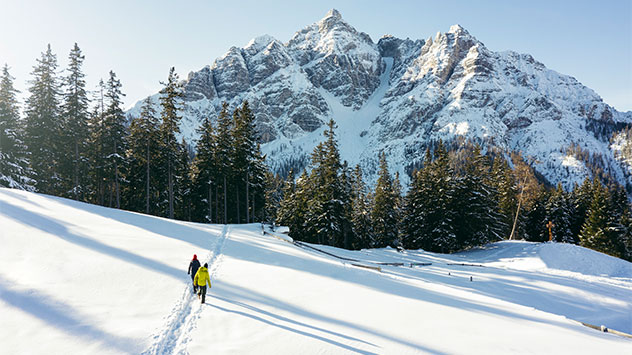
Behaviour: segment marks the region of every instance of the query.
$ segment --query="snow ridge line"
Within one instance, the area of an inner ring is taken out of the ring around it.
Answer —
[[[156,339],[149,349],[141,353],[144,355],[158,355],[175,353],[175,350],[185,344],[190,340],[190,332],[195,328],[195,324],[202,307],[197,306],[194,311],[194,302],[195,298],[191,290],[191,285],[187,283],[181,297],[173,308],[167,319],[166,324],[160,332],[152,338]],[[229,227],[225,225],[219,237],[205,259],[208,261],[210,271],[209,274],[211,278],[216,272],[221,262],[221,252],[228,235]],[[186,353],[184,348],[177,353]]]

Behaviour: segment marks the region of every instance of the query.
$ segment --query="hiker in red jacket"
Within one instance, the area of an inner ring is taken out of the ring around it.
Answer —
[[[194,282],[194,278],[197,272],[200,267],[200,263],[198,259],[197,260],[197,255],[194,254],[193,257],[192,261],[190,263],[188,270],[188,274],[191,276],[193,284],[193,289],[194,293],[197,293],[198,288],[196,283]]]

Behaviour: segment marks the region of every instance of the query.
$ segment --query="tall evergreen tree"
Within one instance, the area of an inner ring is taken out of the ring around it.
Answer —
[[[617,243],[617,234],[612,225],[610,216],[613,212],[610,203],[611,197],[609,191],[597,179],[593,184],[593,194],[587,217],[580,234],[580,242],[582,246],[608,254],[615,256],[620,257],[619,249]]]
[[[525,239],[529,241],[540,242],[548,241],[549,236],[547,226],[548,221],[546,218],[546,205],[549,199],[549,194],[545,188],[540,188],[532,204],[527,208],[525,208]]]
[[[139,117],[132,119],[130,124],[129,147],[127,152],[128,168],[126,176],[127,183],[127,187],[125,195],[126,208],[148,214],[156,214],[158,211],[158,196],[155,190],[159,183],[157,179],[158,174],[157,165],[159,150],[159,137],[157,112],[150,97],[144,100]]]
[[[237,208],[236,215],[237,224],[244,220],[248,223],[252,220],[250,216],[254,216],[255,212],[252,207],[252,202],[263,201],[265,174],[265,167],[262,163],[263,159],[257,140],[254,122],[255,118],[246,100],[239,109],[235,110],[234,116],[234,122],[231,133],[232,139],[232,178],[236,199],[235,204]]]
[[[106,105],[102,121],[103,137],[101,137],[103,150],[102,151],[104,162],[104,175],[109,194],[109,207],[121,208],[121,185],[123,178],[122,172],[125,171],[125,165],[126,161],[125,156],[127,149],[127,121],[122,106],[122,97],[125,96],[121,91],[122,85],[114,72],[110,71],[110,76],[107,82],[105,94]]]
[[[423,168],[415,173],[406,199],[403,223],[403,244],[406,249],[417,249],[421,248],[425,250],[445,253],[457,250],[458,242],[457,243],[456,225],[458,217],[454,204],[456,190],[453,177],[454,173],[450,164],[448,154],[440,140],[434,151],[434,161],[428,149],[426,153]]]
[[[0,186],[27,190],[31,191],[34,190],[34,182],[31,178],[32,173],[29,168],[28,151],[22,137],[24,137],[24,130],[23,123],[20,119],[17,97],[18,91],[14,88],[13,83],[14,78],[10,75],[8,65],[5,65],[0,76]]]
[[[554,240],[558,242],[576,244],[578,242],[572,234],[571,227],[572,223],[571,219],[574,213],[573,212],[569,197],[562,187],[561,183],[559,183],[555,191],[551,195],[546,205],[546,220],[553,223],[552,231]]]
[[[160,127],[160,134],[162,146],[162,156],[165,166],[165,170],[167,185],[167,197],[168,205],[166,213],[169,218],[174,218],[174,197],[175,171],[181,147],[175,135],[180,132],[179,125],[181,118],[178,114],[178,110],[179,102],[183,96],[182,86],[178,81],[178,76],[173,66],[169,72],[167,82],[162,83],[163,87],[160,92],[160,104],[162,108],[161,116],[162,120]]]
[[[371,219],[373,227],[373,231],[376,241],[376,247],[395,246],[398,236],[398,229],[399,217],[397,212],[399,196],[396,193],[393,180],[389,173],[385,153],[380,154],[380,164],[379,175],[376,186],[375,191],[373,208],[371,214]]]
[[[354,239],[354,243],[351,247],[355,249],[369,248],[375,246],[375,241],[373,236],[371,218],[371,212],[372,208],[368,192],[362,176],[362,171],[359,165],[356,165],[351,176],[351,220],[353,228]]]
[[[228,104],[224,102],[217,119],[216,140],[216,150],[215,157],[217,164],[217,178],[218,182],[216,186],[217,192],[215,195],[217,200],[217,210],[218,216],[217,220],[223,223],[229,223],[228,204],[228,195],[229,191],[228,186],[231,177],[233,164],[232,143],[231,133],[233,128],[233,121],[228,111]]]
[[[336,126],[331,118],[324,133],[326,139],[315,148],[312,154],[312,170],[309,178],[311,186],[317,187],[314,191],[314,196],[307,214],[312,219],[306,222],[313,228],[313,232],[319,244],[338,245],[344,240],[344,228],[346,220],[344,201],[340,198],[343,194],[343,183],[340,178],[342,165],[334,130]]]
[[[53,53],[49,44],[46,51],[42,54],[32,72],[33,78],[30,82],[29,95],[26,104],[26,117],[25,142],[30,152],[30,159],[31,167],[36,177],[36,187],[40,192],[57,195],[61,193],[63,189],[59,170],[62,135],[63,126],[60,111],[60,86],[57,74],[57,58]]]
[[[195,210],[194,220],[204,222],[213,222],[215,219],[213,213],[214,209],[213,205],[214,187],[218,185],[217,176],[217,166],[218,162],[216,157],[217,149],[217,138],[211,120],[207,117],[198,130],[200,137],[196,146],[196,155],[192,164],[192,179]]]
[[[90,202],[101,205],[105,205],[105,198],[107,189],[106,178],[106,155],[104,149],[104,143],[106,135],[104,120],[105,114],[105,96],[106,86],[101,78],[98,85],[98,89],[95,94],[95,104],[90,116],[88,127],[89,133],[87,148],[89,158],[87,166],[89,180],[88,185],[87,198]]]
[[[491,164],[485,155],[481,154],[480,147],[478,145],[471,147],[466,147],[464,153],[465,157],[462,168],[463,173],[455,177],[455,199],[453,205],[459,217],[456,221],[457,250],[490,242],[501,239],[502,233],[506,228],[505,222],[498,210],[498,205],[495,199],[497,192],[491,182]]]
[[[63,129],[64,139],[62,169],[62,174],[65,184],[64,190],[65,194],[77,200],[84,199],[85,179],[87,172],[87,151],[89,111],[89,101],[85,87],[86,85],[82,68],[83,62],[85,58],[76,42],[69,55],[68,73],[64,80],[64,86],[62,112]]]

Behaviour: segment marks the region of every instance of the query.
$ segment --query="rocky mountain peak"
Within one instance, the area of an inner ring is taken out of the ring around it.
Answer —
[[[399,171],[405,184],[408,173],[421,164],[424,150],[440,139],[453,143],[460,136],[506,152],[518,151],[541,162],[534,168],[553,184],[561,181],[567,188],[591,175],[590,169],[581,157],[597,154],[616,179],[632,186],[632,166],[620,165],[609,144],[610,135],[626,125],[632,125],[632,113],[622,113],[603,102],[597,94],[573,78],[548,69],[530,55],[511,52],[492,52],[460,25],[451,26],[449,30],[424,39],[402,39],[386,34],[375,44],[369,36],[348,24],[337,10],[332,9],[325,17],[299,31],[285,44],[268,35],[256,37],[243,48],[233,47],[213,64],[190,74],[185,82],[185,101],[183,107],[182,133],[191,143],[196,137],[195,130],[206,117],[214,117],[225,100],[233,108],[247,99],[256,117],[256,125],[270,166],[277,172],[302,169],[315,145],[320,141],[324,123],[331,117],[338,123],[342,157],[352,165],[360,164],[369,182],[374,184],[378,156],[382,151],[387,154],[392,171]],[[579,159],[570,155],[568,147],[581,147]],[[137,116],[143,103],[139,102],[130,113]]]

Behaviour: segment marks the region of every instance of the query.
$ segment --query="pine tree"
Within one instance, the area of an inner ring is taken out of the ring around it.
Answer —
[[[376,244],[373,236],[371,218],[371,212],[372,208],[368,194],[367,188],[363,180],[362,171],[359,165],[356,165],[351,176],[351,220],[353,228],[354,240],[354,244],[350,247],[354,249],[370,248]]]
[[[235,204],[237,208],[237,224],[242,221],[242,215],[245,215],[245,220],[248,224],[252,220],[250,215],[254,216],[255,212],[252,207],[252,202],[260,201],[260,205],[262,205],[263,199],[265,175],[266,168],[263,164],[263,156],[260,151],[260,148],[257,142],[256,131],[254,123],[255,118],[249,107],[249,103],[246,100],[239,109],[235,110],[234,115],[234,122],[231,133],[232,139],[232,180],[234,185],[236,200]]]
[[[65,185],[64,189],[65,194],[77,200],[84,199],[85,182],[84,180],[87,173],[87,147],[89,114],[88,109],[89,102],[85,86],[84,74],[81,69],[85,58],[76,42],[69,55],[68,75],[64,79],[64,87],[62,113],[64,140],[62,168],[62,175]]]
[[[585,222],[592,197],[593,192],[592,189],[592,181],[588,178],[586,178],[581,185],[574,188],[571,195],[571,202],[574,212],[571,218],[571,233],[577,241],[582,228],[582,227]]]
[[[397,212],[399,196],[396,195],[394,184],[389,172],[385,154],[383,152],[380,157],[380,166],[379,175],[376,186],[375,191],[373,208],[371,212],[371,220],[376,242],[376,247],[380,248],[395,245],[398,237],[398,229],[399,217]]]
[[[552,231],[554,240],[557,242],[577,244],[577,241],[572,234],[571,227],[571,218],[573,214],[572,206],[569,201],[569,197],[563,189],[561,183],[559,183],[555,191],[551,195],[546,205],[546,220],[553,223]]]
[[[216,167],[217,171],[217,178],[218,182],[216,186],[217,190],[215,195],[218,203],[216,210],[218,214],[217,222],[229,223],[228,204],[228,195],[229,191],[228,186],[231,177],[233,164],[232,143],[231,132],[233,128],[233,121],[228,112],[228,104],[224,102],[217,119],[216,140],[216,149],[215,158],[217,163]],[[221,213],[221,220],[219,217]],[[221,185],[221,191],[219,188]]]
[[[182,139],[175,164],[174,169],[174,184],[175,188],[174,195],[174,218],[181,220],[190,221],[192,220],[192,181],[190,173],[191,157],[190,150],[184,139]]]
[[[501,233],[506,229],[506,225],[498,209],[498,204],[495,199],[498,194],[491,182],[491,164],[485,155],[481,155],[480,146],[476,145],[472,147],[467,146],[463,152],[464,158],[461,175],[455,178],[455,199],[453,205],[459,218],[455,222],[457,239],[456,250],[484,244],[503,238]]]
[[[456,232],[457,212],[454,206],[455,193],[454,174],[449,162],[448,153],[440,140],[434,152],[434,161],[429,149],[427,150],[424,160],[424,167],[414,174],[408,194],[406,195],[403,222],[403,233],[402,238],[403,246],[408,249],[420,249],[445,253],[457,250],[458,245]]]
[[[525,208],[524,217],[525,215],[525,239],[529,241],[540,242],[548,241],[549,236],[546,225],[548,221],[546,218],[546,205],[549,199],[549,194],[545,188],[540,188],[532,204],[527,208]]]
[[[121,90],[122,85],[113,71],[110,71],[110,77],[107,82],[104,96],[107,104],[103,115],[102,132],[104,136],[101,138],[103,151],[102,151],[105,167],[104,171],[106,184],[109,194],[109,207],[121,208],[121,183],[123,178],[122,173],[125,169],[126,160],[125,155],[127,148],[127,135],[126,118],[122,106],[122,98],[124,95]]]
[[[43,193],[57,195],[61,193],[63,189],[58,168],[61,160],[62,125],[59,102],[60,98],[60,87],[57,75],[57,58],[52,52],[49,44],[46,51],[41,56],[32,72],[33,78],[30,82],[31,85],[29,89],[30,95],[26,103],[26,113],[25,142],[30,152],[30,159],[31,167],[35,175],[37,190]]]
[[[182,148],[175,135],[180,132],[179,125],[181,118],[178,114],[178,109],[179,101],[183,96],[182,86],[178,81],[178,76],[175,72],[175,68],[171,67],[167,81],[162,83],[164,87],[160,92],[160,104],[162,108],[161,116],[162,122],[159,129],[162,147],[161,150],[162,160],[165,165],[165,170],[167,185],[167,197],[168,205],[166,213],[169,218],[173,219],[175,215],[174,198],[174,189],[176,169],[177,162],[179,158],[179,153]]]
[[[342,198],[344,191],[343,182],[340,178],[342,165],[334,130],[335,122],[331,118],[324,133],[326,139],[315,148],[312,154],[312,170],[309,177],[310,183],[315,189],[308,213],[310,220],[306,221],[311,228],[319,244],[334,245],[340,245],[344,239],[344,229],[348,217],[345,213],[345,202]]]
[[[585,247],[615,256],[620,257],[619,250],[617,246],[616,234],[611,225],[610,215],[614,212],[611,210],[610,201],[611,197],[609,192],[597,179],[593,184],[593,194],[591,203],[588,212],[587,217],[580,234],[580,244]]]
[[[192,164],[192,177],[195,211],[196,211],[194,220],[206,222],[210,223],[214,221],[213,214],[214,209],[213,205],[214,187],[218,185],[217,176],[217,166],[218,162],[216,157],[217,151],[217,138],[211,120],[207,117],[198,130],[200,137],[196,146],[196,155]]]
[[[503,222],[506,227],[502,232],[502,236],[509,237],[515,216],[517,203],[517,194],[512,171],[504,157],[500,156],[496,156],[493,162],[492,173],[492,184],[495,188],[497,192],[496,200],[498,201],[498,205],[499,213],[501,214]]]
[[[126,175],[127,187],[125,194],[126,208],[132,210],[152,214],[157,214],[157,196],[155,189],[158,184],[156,178],[158,174],[157,169],[157,165],[159,149],[159,137],[157,112],[150,97],[144,100],[139,117],[132,119],[130,126],[129,147],[127,152],[128,168]]]
[[[95,97],[96,104],[93,109],[90,115],[90,119],[88,124],[89,134],[87,147],[88,157],[88,165],[87,163],[88,177],[87,200],[92,203],[101,205],[105,205],[105,197],[107,189],[106,178],[106,162],[104,150],[104,143],[106,135],[104,122],[105,112],[105,96],[106,86],[102,79],[99,82]]]
[[[29,167],[28,152],[27,148],[22,138],[24,135],[24,130],[23,123],[20,119],[17,97],[18,91],[14,88],[13,83],[14,78],[9,74],[9,67],[5,63],[0,78],[0,186],[34,191],[34,182],[31,178],[32,173]]]

